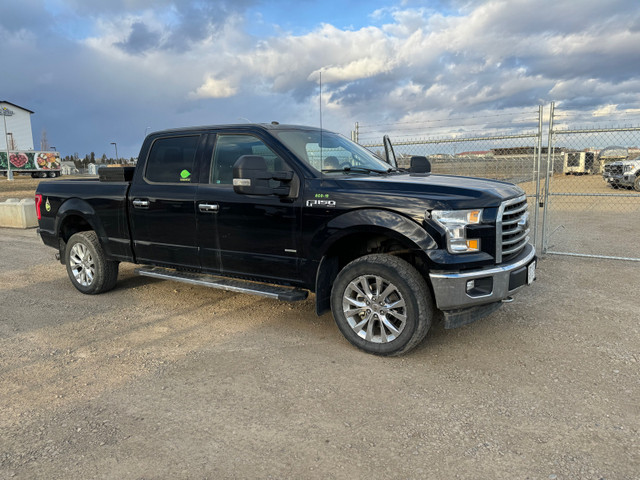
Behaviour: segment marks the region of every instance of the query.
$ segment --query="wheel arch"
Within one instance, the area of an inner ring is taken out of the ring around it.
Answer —
[[[81,231],[95,231],[100,242],[103,243],[105,236],[104,232],[94,210],[86,201],[79,199],[70,199],[63,203],[57,213],[56,220],[55,231],[59,241],[59,249],[62,264],[67,242],[72,235]]]
[[[336,232],[324,241],[321,248],[322,254],[316,274],[315,288],[316,300],[316,314],[321,315],[330,309],[331,287],[340,270],[351,261],[368,254],[381,253],[397,256],[404,259],[415,267],[428,283],[428,258],[425,251],[437,248],[437,243],[422,227],[412,220],[397,213],[381,210],[365,209],[347,213],[331,221],[327,226]]]

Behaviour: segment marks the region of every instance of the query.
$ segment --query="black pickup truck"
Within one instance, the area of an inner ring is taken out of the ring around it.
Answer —
[[[138,274],[295,301],[305,299],[309,291],[315,293],[317,315],[331,310],[339,329],[352,344],[372,354],[395,355],[408,351],[423,340],[433,320],[442,312],[446,329],[464,325],[493,312],[516,291],[535,280],[536,251],[529,241],[529,216],[524,190],[509,183],[483,179],[431,174],[428,159],[415,156],[408,172],[380,159],[341,135],[310,127],[275,124],[215,126],[167,130],[150,134],[144,141],[136,168],[100,168],[100,178],[41,182],[35,194],[40,236],[45,244],[56,249],[73,285],[84,294],[99,294],[115,287],[119,262],[139,263]]]

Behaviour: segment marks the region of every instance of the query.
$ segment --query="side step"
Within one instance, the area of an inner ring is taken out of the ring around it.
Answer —
[[[205,274],[186,272],[182,272],[171,269],[159,267],[142,267],[135,269],[135,273],[144,276],[176,281],[236,292],[258,295],[290,302],[305,300],[309,293],[305,290],[295,288],[272,285],[217,276]]]

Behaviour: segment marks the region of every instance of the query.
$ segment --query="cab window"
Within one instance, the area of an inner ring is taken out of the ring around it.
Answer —
[[[162,138],[155,141],[152,146],[147,162],[145,173],[146,179],[152,182],[165,183],[190,183],[193,181],[195,157],[199,138],[197,134],[192,136],[185,136]]]
[[[250,135],[241,135],[224,134],[218,135],[214,151],[213,167],[211,171],[211,184],[217,184],[230,185],[233,181],[233,166],[240,157],[246,155],[256,155],[264,158],[269,172],[288,169],[283,160],[268,147],[257,137]]]

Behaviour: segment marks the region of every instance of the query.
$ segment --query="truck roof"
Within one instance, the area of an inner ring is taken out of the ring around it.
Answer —
[[[280,124],[276,121],[271,123],[255,123],[233,124],[223,124],[185,127],[175,128],[152,132],[148,135],[153,135],[171,133],[178,133],[188,131],[202,131],[222,129],[262,130],[292,130],[290,129],[313,131],[320,131],[321,129],[317,127],[288,124]]]

